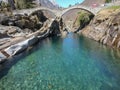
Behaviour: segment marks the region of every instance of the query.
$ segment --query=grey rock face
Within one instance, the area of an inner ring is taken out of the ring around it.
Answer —
[[[5,49],[4,51],[11,56],[12,56],[23,51],[23,50],[28,49],[26,48],[36,43],[38,39],[38,38],[34,36],[30,38],[17,44],[11,46]]]
[[[43,20],[43,24],[41,28],[34,32],[28,33],[27,32],[31,31],[28,28],[24,29],[26,31],[22,32],[24,31],[18,27],[14,26],[5,26],[1,25],[0,28],[0,33],[3,34],[5,33],[10,38],[7,38],[3,37],[3,40],[1,38],[0,40],[2,40],[2,42],[2,44],[0,41],[1,46],[2,45],[0,53],[0,63],[7,59],[9,58],[7,57],[11,57],[20,53],[27,49],[29,47],[36,43],[39,40],[37,39],[41,39],[49,36],[57,36],[61,34],[62,30],[64,31],[64,26],[62,21],[61,18],[58,18],[54,19],[48,19],[44,21]],[[22,19],[21,18],[26,20],[26,19],[34,21],[34,18],[40,15],[38,14],[39,15],[33,14],[35,15],[30,15],[28,19],[28,15],[27,17],[17,16],[16,18],[12,18],[12,19],[14,22],[18,19]],[[40,19],[41,22],[42,21],[41,19],[42,18],[38,19],[38,23]],[[18,36],[20,37],[17,37],[19,33],[20,34],[22,34]],[[5,39],[6,41],[7,42],[3,42]],[[40,25],[42,24],[40,23],[39,23]],[[11,18],[10,19],[11,21]]]
[[[113,12],[112,12],[108,10],[109,11],[104,12],[104,10],[102,13],[102,10],[100,14],[99,12],[97,16],[95,16],[95,17],[87,27],[83,29],[82,34],[90,38],[100,42],[107,45],[114,47],[120,48],[120,27],[119,29],[120,21],[120,13],[119,13],[120,11],[118,10],[117,10]],[[108,12],[107,14],[108,15],[104,14],[105,13]]]
[[[41,28],[43,23],[47,20],[46,15],[45,17],[42,11],[37,11],[33,13],[30,15],[31,16],[17,14],[15,15],[6,17],[0,20],[0,24],[7,26],[16,26],[22,29],[26,29],[27,28],[32,30],[30,31],[36,31],[36,29],[40,29]]]
[[[53,4],[50,0],[39,0],[40,5],[48,8],[54,9],[58,9],[59,8],[58,5]]]

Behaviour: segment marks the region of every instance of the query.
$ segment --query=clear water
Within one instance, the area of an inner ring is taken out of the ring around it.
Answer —
[[[116,50],[111,49],[98,43],[94,41],[81,36],[76,35],[72,34],[70,34],[65,38],[55,38],[57,37],[52,38],[48,38],[40,42],[39,45],[35,46],[32,50],[27,51],[24,53],[15,57],[7,62],[1,66],[0,67],[0,90],[120,90],[120,52]]]

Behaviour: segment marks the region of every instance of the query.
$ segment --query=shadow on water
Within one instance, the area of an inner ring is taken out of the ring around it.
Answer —
[[[18,63],[21,59],[23,59],[28,56],[37,51],[42,47],[43,47],[44,44],[43,43],[51,40],[53,43],[53,41],[56,42],[57,42],[57,41],[59,37],[53,38],[55,37],[49,37],[51,38],[47,38],[43,40],[41,40],[36,44],[38,45],[34,45],[31,49],[27,50],[22,53],[11,58],[4,62],[5,63],[0,64],[0,79],[1,79],[6,75],[7,75],[9,71],[12,67],[13,66]]]

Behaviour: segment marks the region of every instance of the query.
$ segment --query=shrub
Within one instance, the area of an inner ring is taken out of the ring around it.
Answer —
[[[109,3],[113,0],[107,0],[104,2]]]
[[[110,9],[116,9],[114,10],[119,9],[120,9],[120,6],[111,6],[107,8]]]
[[[34,7],[34,3],[33,2],[32,4],[33,0],[15,0],[15,5],[17,9],[22,9],[29,8],[33,8]]]
[[[81,29],[85,27],[87,25],[88,25],[91,20],[94,16],[93,14],[88,13],[84,11],[82,11],[78,13],[79,17],[77,22],[79,23],[80,27],[79,29]]]

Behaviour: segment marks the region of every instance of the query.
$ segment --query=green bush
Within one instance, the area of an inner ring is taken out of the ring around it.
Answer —
[[[104,2],[109,3],[113,0],[107,0]]]
[[[22,9],[29,8],[33,8],[34,6],[33,2],[32,4],[33,0],[15,0],[15,4],[17,9]]]
[[[80,27],[80,29],[84,28],[87,24],[88,25],[91,20],[94,16],[93,14],[88,13],[84,11],[82,11],[78,13],[79,17],[77,21],[79,23]]]

